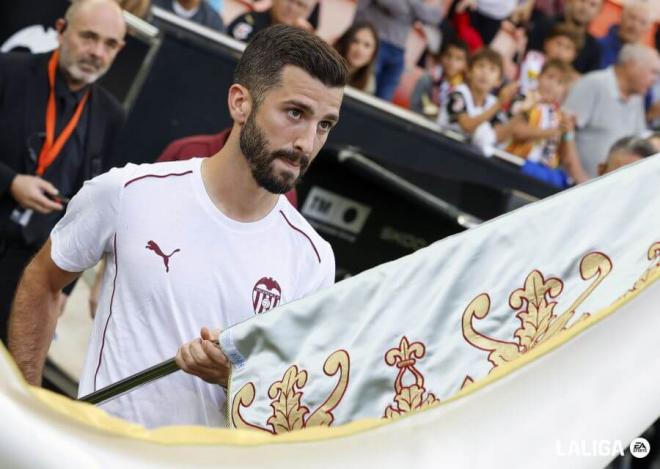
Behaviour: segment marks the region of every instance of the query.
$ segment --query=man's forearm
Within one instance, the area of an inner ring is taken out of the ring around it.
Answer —
[[[580,184],[589,180],[589,176],[584,169],[581,163],[577,147],[574,140],[564,140],[559,147],[560,160],[566,171],[576,184]]]
[[[60,289],[53,291],[48,285],[48,279],[43,270],[33,262],[26,269],[17,290],[12,309],[9,324],[9,349],[22,373],[30,385],[41,385],[43,367],[56,325],[58,314],[58,298],[60,293]]]

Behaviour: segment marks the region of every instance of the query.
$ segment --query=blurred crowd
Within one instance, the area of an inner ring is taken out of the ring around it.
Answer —
[[[486,157],[500,154],[515,155],[525,173],[560,188],[570,187],[660,151],[660,27],[660,3],[646,0],[117,0],[122,9],[151,22],[154,6],[246,43],[258,32],[274,24],[285,24],[320,34],[344,57],[349,69],[349,83],[353,88],[410,109],[475,146]],[[16,243],[16,266],[4,271],[19,272],[60,216],[63,206],[57,195],[74,196],[82,182],[70,176],[82,170],[50,169],[58,174],[58,187],[50,186],[24,168],[23,147],[14,143],[28,141],[32,160],[37,162],[36,148],[43,135],[25,130],[24,135],[4,145],[4,162],[0,167],[0,190],[7,194],[0,209],[12,215],[14,234],[0,236],[0,255]],[[100,167],[93,155],[111,152],[123,118],[119,103],[108,97],[108,104],[93,98],[86,109],[87,87],[69,82],[69,90],[58,85],[51,90],[65,104],[57,109],[55,134],[62,132],[61,122],[71,121],[72,141],[53,150],[52,162],[60,150],[80,163],[92,157],[82,176],[92,177]],[[85,44],[67,43],[69,22],[63,18],[56,26],[62,42],[62,63],[71,62],[72,74],[89,75],[88,85],[108,70],[123,44],[119,28],[98,58],[77,70],[71,56],[84,56]],[[227,130],[216,135],[192,137],[174,143],[180,157],[208,156],[226,142]],[[18,97],[27,83],[14,68],[22,70],[28,62],[0,55],[7,63],[5,85],[17,88],[6,95]],[[88,122],[92,133],[104,130],[103,153],[85,140]],[[1,282],[0,297],[8,305],[18,278],[13,273],[11,280]],[[45,70],[47,61],[58,59],[48,53],[35,58],[31,69]],[[322,26],[342,22],[326,12],[341,12],[347,22],[321,34]],[[7,119],[23,111],[26,100],[16,99],[16,110],[5,114]],[[35,122],[43,122],[44,101],[34,108]],[[82,38],[83,43],[99,42],[98,38]],[[26,211],[14,210],[16,203]]]
[[[616,142],[626,138],[647,138],[660,128],[660,76],[658,6],[645,0],[351,0],[355,13],[350,25],[331,42],[348,62],[352,87],[407,108],[461,135],[488,156],[503,151],[521,158],[524,172],[562,189],[600,175]],[[246,42],[258,31],[273,24],[284,23],[312,31],[319,29],[320,10],[329,3],[317,0],[236,0],[246,11],[223,24],[223,1],[202,0],[154,0],[152,4]],[[147,18],[149,14],[149,0],[125,0],[123,7]],[[416,63],[410,63],[411,35],[422,39],[426,46]]]

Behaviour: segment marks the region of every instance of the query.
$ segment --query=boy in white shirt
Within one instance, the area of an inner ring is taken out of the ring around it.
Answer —
[[[447,104],[443,107],[438,120],[439,125],[461,132],[469,136],[471,142],[480,147],[486,156],[490,156],[497,143],[507,140],[510,134],[506,116],[504,112],[518,91],[518,83],[514,82],[503,86],[496,97],[493,93],[501,84],[503,75],[503,64],[501,54],[489,48],[483,48],[476,52],[470,59],[467,75],[467,83],[459,85],[449,96]]]

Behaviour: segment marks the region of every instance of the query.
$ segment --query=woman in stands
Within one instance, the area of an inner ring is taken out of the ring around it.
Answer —
[[[362,22],[357,22],[350,27],[336,42],[334,46],[341,56],[345,58],[349,69],[349,85],[360,90],[371,94],[375,93],[376,85],[374,73],[374,67],[377,56],[379,42],[376,30],[370,23]]]

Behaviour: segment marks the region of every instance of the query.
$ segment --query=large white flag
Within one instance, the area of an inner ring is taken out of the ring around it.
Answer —
[[[344,426],[315,427],[278,436],[247,430],[210,429],[199,427],[170,427],[151,431],[115,418],[90,405],[78,403],[46,391],[26,386],[0,344],[0,406],[4,423],[0,428],[0,467],[23,468],[170,468],[193,467],[254,468],[387,468],[428,467],[508,469],[522,468],[601,469],[660,413],[660,349],[657,345],[657,332],[660,328],[660,284],[657,273],[654,282],[647,283],[622,301],[598,313],[600,320],[590,319],[572,329],[563,345],[553,349],[544,344],[522,357],[517,368],[494,373],[459,397],[400,419],[361,420]],[[649,449],[653,456],[660,448]]]
[[[0,428],[0,467],[190,467],[206,465],[247,468],[375,467],[602,468],[660,415],[660,349],[657,345],[660,297],[660,158],[656,157],[602,179],[525,208],[395,262],[381,266],[302,301],[284,306],[226,331],[221,340],[236,363],[231,381],[229,405],[236,430],[175,426],[151,431],[107,415],[102,410],[26,385],[0,345],[0,405],[4,424]]]
[[[228,402],[232,425],[277,434],[308,426],[344,424],[362,418],[391,418],[439,404],[499,369],[514,365],[524,355],[550,342],[557,344],[567,339],[566,333],[632,289],[636,282],[653,274],[660,251],[660,158],[652,159],[501,217],[469,231],[441,241],[414,254],[363,273],[314,296],[283,307],[232,328],[221,334],[221,345],[234,364]],[[624,348],[636,345],[613,342],[603,346]],[[581,387],[579,382],[562,382],[557,386]],[[623,386],[613,374],[612,386]],[[540,406],[550,394],[537,397]],[[594,395],[609,391],[593,389]]]

